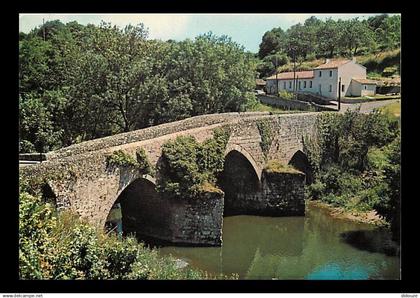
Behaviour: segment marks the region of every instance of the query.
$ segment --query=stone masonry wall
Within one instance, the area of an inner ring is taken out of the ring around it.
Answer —
[[[124,133],[122,133],[106,137],[83,142],[79,144],[75,144],[46,154],[46,159],[51,160],[58,159],[70,156],[99,150],[103,149],[146,140],[155,139],[162,136],[179,132],[200,127],[204,127],[216,124],[230,122],[249,117],[269,115],[269,112],[247,112],[243,113],[229,113],[213,114],[197,116],[174,122],[168,123]]]
[[[175,243],[184,243],[196,245],[203,245],[220,246],[222,242],[223,211],[224,205],[223,193],[209,192],[197,198],[173,203],[172,222],[173,233],[171,241]]]
[[[236,148],[244,153],[253,165],[262,169],[265,161],[260,145],[261,138],[257,130],[256,122],[262,119],[268,120],[272,127],[273,133],[273,141],[267,159],[277,158],[287,163],[297,150],[302,150],[302,144],[303,136],[310,134],[314,131],[318,113],[306,113],[271,115],[264,113],[250,113],[244,114],[231,113],[218,115],[206,115],[167,124],[154,128],[119,135],[79,144],[51,153],[45,162],[25,167],[19,169],[22,175],[31,178],[46,178],[57,198],[57,207],[62,208],[67,208],[76,212],[81,216],[99,225],[103,225],[112,206],[122,191],[136,179],[140,177],[138,172],[129,168],[108,167],[106,163],[106,157],[114,151],[121,150],[134,156],[136,149],[141,147],[145,149],[150,161],[155,165],[161,154],[161,146],[167,141],[175,138],[179,135],[191,135],[197,138],[200,142],[212,136],[214,128],[226,125],[231,126],[232,134],[228,144],[228,148]],[[210,199],[190,203],[189,207],[183,206],[172,206],[175,217],[171,218],[173,226],[185,227],[184,232],[174,232],[174,241],[187,239],[187,234],[193,242],[198,239],[208,237],[208,244],[218,238],[217,233],[209,226],[218,224],[206,217],[205,210],[223,210],[222,203]],[[270,182],[273,177],[266,175],[269,179],[263,177],[262,184],[275,191],[265,192],[268,196],[278,193]],[[201,230],[195,233],[204,233],[200,236],[194,236],[192,227],[188,232],[187,223],[197,226],[194,221],[201,222]],[[267,206],[273,206],[278,203],[278,198],[273,197],[266,200]],[[291,184],[299,181],[288,178]],[[292,201],[298,195],[293,195]],[[195,218],[193,214],[200,214]],[[165,131],[165,127],[171,128]],[[261,178],[261,172],[257,178]],[[286,184],[280,187],[286,188]]]
[[[268,216],[303,216],[305,213],[304,193],[305,177],[304,173],[271,173],[264,170],[262,176],[261,189],[258,191],[247,193],[240,192],[233,196],[225,197],[225,203],[231,211],[229,215],[242,214]]]
[[[183,199],[165,198],[144,186],[144,184],[139,183],[134,187],[130,187],[129,191],[123,193],[121,200],[123,221],[122,219],[123,229],[126,234],[136,234],[140,239],[145,236],[149,238],[163,240],[172,243],[177,243],[191,245],[221,246],[222,240],[223,204],[223,193],[214,193],[210,192],[202,194],[201,196],[193,199]]]
[[[268,153],[267,159],[277,159],[286,164],[287,164],[295,153],[299,150],[303,151],[303,142],[304,136],[314,135],[316,128],[316,116],[319,113],[312,113],[308,114],[296,114],[291,117],[278,117],[272,120],[271,122],[273,134],[273,138],[271,146]]]

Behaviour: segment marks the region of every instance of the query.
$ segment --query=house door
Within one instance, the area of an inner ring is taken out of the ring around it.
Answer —
[[[321,84],[319,84],[319,92],[318,90],[319,94],[322,94],[321,88]]]

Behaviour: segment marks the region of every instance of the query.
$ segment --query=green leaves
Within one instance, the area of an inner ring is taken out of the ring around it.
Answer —
[[[229,128],[223,128],[214,130],[214,136],[200,144],[193,137],[187,136],[181,136],[172,141],[166,142],[162,148],[162,159],[158,166],[158,174],[157,188],[160,192],[175,198],[193,198],[202,190],[202,186],[207,183],[215,185],[219,173],[223,171],[224,161],[224,153],[230,134]]]
[[[136,150],[136,158],[135,158],[121,150],[117,150],[107,157],[107,165],[110,166],[127,167],[131,167],[137,169],[141,175],[151,174],[153,171],[152,166],[149,161],[145,151],[142,147]]]
[[[77,215],[67,211],[56,214],[51,205],[42,203],[40,197],[35,197],[23,192],[19,198],[19,273],[20,279],[45,279],[64,280],[87,279],[91,280],[108,279],[197,279],[204,278],[203,274],[199,271],[191,268],[177,269],[175,259],[158,256],[156,251],[145,248],[143,244],[139,243],[133,238],[129,237],[119,240],[116,235],[109,234],[79,219]]]
[[[199,145],[193,137],[187,136],[179,136],[174,141],[170,141],[164,144],[162,148],[162,162],[158,165],[159,179],[158,177],[157,187],[158,191],[178,198],[182,196],[189,197],[193,197],[198,191],[198,186],[203,182],[203,176],[199,171],[197,160],[197,153]]]
[[[236,111],[243,111],[249,102],[255,102],[255,97],[252,92],[255,86],[255,67],[254,58],[241,47],[226,36],[219,37],[209,33],[190,40],[179,42],[164,42],[156,40],[147,40],[147,31],[142,24],[121,29],[106,23],[84,26],[73,22],[66,25],[55,22],[46,24],[47,37],[44,42],[42,31],[36,30],[30,34],[21,36],[19,44],[20,53],[19,90],[22,101],[37,100],[37,109],[21,112],[21,119],[25,126],[21,134],[21,151],[48,150],[82,141],[168,122],[203,114]],[[40,124],[33,120],[37,118],[42,120]]]
[[[352,210],[369,211],[374,209],[390,223],[396,240],[399,236],[400,188],[400,137],[398,121],[387,115],[376,111],[367,115],[361,114],[356,111],[349,111],[343,115],[328,113],[321,114],[317,123],[318,134],[316,139],[304,139],[304,147],[310,161],[318,166],[313,167],[316,171],[316,178],[314,183],[307,187],[308,196],[334,205]]]
[[[285,32],[280,28],[275,28],[264,33],[259,49],[258,55],[261,60],[278,52],[287,52],[290,58],[296,57],[311,60],[309,57],[334,57],[336,54],[349,56],[356,55],[359,51],[364,52],[374,52],[378,50],[393,49],[400,47],[401,32],[400,28],[401,24],[401,17],[398,15],[393,16],[383,15],[371,17],[367,20],[360,20],[356,18],[345,20],[334,20],[330,18],[324,21],[320,20],[313,16],[305,20],[303,24],[299,23],[292,26]],[[261,65],[259,69],[264,69],[268,65]]]

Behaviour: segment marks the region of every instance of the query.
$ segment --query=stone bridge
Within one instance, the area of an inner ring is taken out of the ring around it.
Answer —
[[[303,152],[303,137],[315,134],[317,112],[270,115],[270,113],[230,113],[205,115],[85,142],[47,153],[45,162],[20,168],[21,175],[31,179],[37,179],[46,183],[44,188],[53,196],[58,209],[70,209],[93,223],[104,226],[112,207],[117,201],[122,207],[122,218],[125,233],[135,233],[172,242],[209,245],[220,245],[222,240],[222,231],[223,215],[244,214],[258,214],[271,216],[294,215],[304,215],[304,199],[303,186],[306,174],[310,176],[307,160]],[[187,199],[181,200],[162,198],[156,190],[155,177],[139,175],[138,171],[122,167],[108,167],[106,158],[114,151],[121,150],[133,156],[138,148],[143,148],[152,164],[156,165],[161,155],[161,148],[164,143],[181,135],[189,135],[194,137],[200,142],[212,137],[215,129],[228,126],[231,132],[225,154],[225,167],[220,183],[223,193],[210,191],[201,198],[194,200]],[[279,160],[285,164],[291,163],[302,172],[277,174],[264,171],[267,160]],[[262,138],[259,126],[261,122],[268,123],[271,131],[270,146],[264,153],[261,146]]]

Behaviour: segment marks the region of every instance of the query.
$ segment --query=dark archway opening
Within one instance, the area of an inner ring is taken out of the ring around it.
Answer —
[[[114,231],[123,236],[134,235],[138,240],[150,245],[156,245],[161,237],[165,238],[170,231],[168,231],[168,223],[170,208],[167,208],[165,201],[157,194],[155,183],[143,178],[138,178],[125,188],[119,196],[112,207],[107,219],[105,226],[108,231]]]
[[[308,185],[312,183],[313,183],[313,171],[309,161],[306,155],[302,151],[298,150],[293,156],[289,162],[289,165],[291,165],[298,170],[304,173],[305,173],[305,184]]]
[[[41,191],[42,197],[45,203],[49,203],[56,208],[57,208],[57,197],[49,184],[50,183],[44,183],[41,188]]]
[[[224,165],[224,169],[219,178],[218,183],[225,194],[224,199],[224,216],[227,216],[243,214],[253,214],[252,198],[260,192],[261,190],[260,182],[257,174],[254,168],[248,159],[241,153],[235,150],[233,150],[226,155]]]

